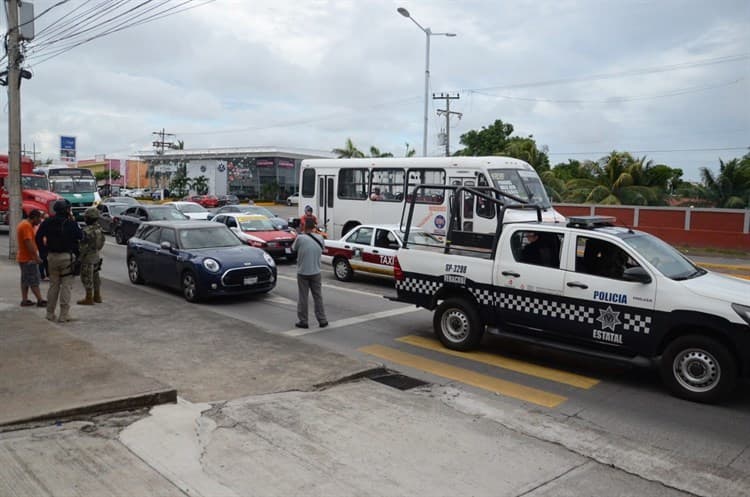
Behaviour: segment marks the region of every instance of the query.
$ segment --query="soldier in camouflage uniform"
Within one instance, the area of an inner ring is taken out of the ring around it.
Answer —
[[[81,305],[93,305],[102,302],[101,296],[99,271],[101,267],[100,251],[104,245],[104,235],[98,222],[99,213],[97,207],[89,207],[84,214],[84,220],[86,225],[83,230],[85,237],[80,243],[80,259],[82,263],[81,270],[81,280],[86,292],[85,298],[76,302]]]

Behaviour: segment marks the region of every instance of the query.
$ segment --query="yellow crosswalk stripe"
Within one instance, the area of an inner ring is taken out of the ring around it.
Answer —
[[[600,380],[560,370],[532,364],[522,361],[480,351],[470,352],[461,352],[447,349],[437,340],[424,337],[410,335],[396,339],[401,342],[425,349],[436,351],[444,354],[462,358],[536,377],[545,379],[583,389],[589,389],[598,384]]]
[[[460,368],[381,345],[371,345],[357,349],[361,352],[378,357],[384,360],[423,371],[435,375],[479,388],[502,395],[550,408],[556,407],[567,400],[566,397],[471,371],[466,369]]]

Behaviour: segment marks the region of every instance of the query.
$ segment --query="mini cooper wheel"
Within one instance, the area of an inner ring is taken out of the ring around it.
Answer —
[[[661,373],[662,379],[675,396],[696,402],[711,403],[718,402],[731,392],[735,387],[738,373],[736,361],[724,345],[713,339],[699,335],[688,335],[677,338],[667,346],[662,356],[661,365]]]
[[[194,273],[190,271],[186,271],[182,274],[181,281],[181,286],[183,297],[189,302],[198,302],[200,299],[198,288],[198,284]]]
[[[351,281],[353,277],[354,272],[349,263],[345,258],[341,257],[337,257],[333,262],[334,275],[338,280],[343,281]]]
[[[128,261],[127,265],[128,271],[128,275],[131,283],[136,284],[143,284],[144,282],[140,270],[139,266],[135,258],[131,257]]]
[[[121,229],[116,229],[114,233],[116,243],[121,245],[125,245],[126,243],[124,236]]]
[[[475,348],[481,340],[484,330],[484,326],[474,305],[463,298],[451,298],[442,302],[435,311],[433,321],[434,331],[443,345],[450,349],[463,351]]]

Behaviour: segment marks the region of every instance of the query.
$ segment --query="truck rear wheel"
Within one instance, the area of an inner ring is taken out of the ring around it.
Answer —
[[[662,356],[661,365],[661,373],[662,379],[675,396],[696,402],[713,403],[720,401],[733,390],[736,384],[738,373],[736,361],[727,348],[717,341],[708,337],[700,335],[686,335],[676,339],[667,346]]]
[[[474,304],[462,298],[450,298],[442,302],[435,311],[433,321],[434,331],[443,345],[450,349],[463,351],[472,349],[477,347],[483,337],[484,327]]]

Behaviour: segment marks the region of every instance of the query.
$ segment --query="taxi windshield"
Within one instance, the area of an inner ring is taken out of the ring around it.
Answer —
[[[637,236],[625,237],[624,241],[659,271],[667,277],[676,280],[683,280],[692,278],[706,274],[705,270],[696,266],[679,252],[670,245],[658,238],[648,234],[643,233]]]
[[[241,231],[272,231],[275,229],[272,223],[268,219],[264,218],[253,219],[243,218],[239,218],[238,220]]]
[[[544,187],[535,171],[531,171],[522,169],[490,169],[488,172],[495,188],[506,194],[512,195],[530,203],[545,208],[550,208],[551,204],[547,195]]]

